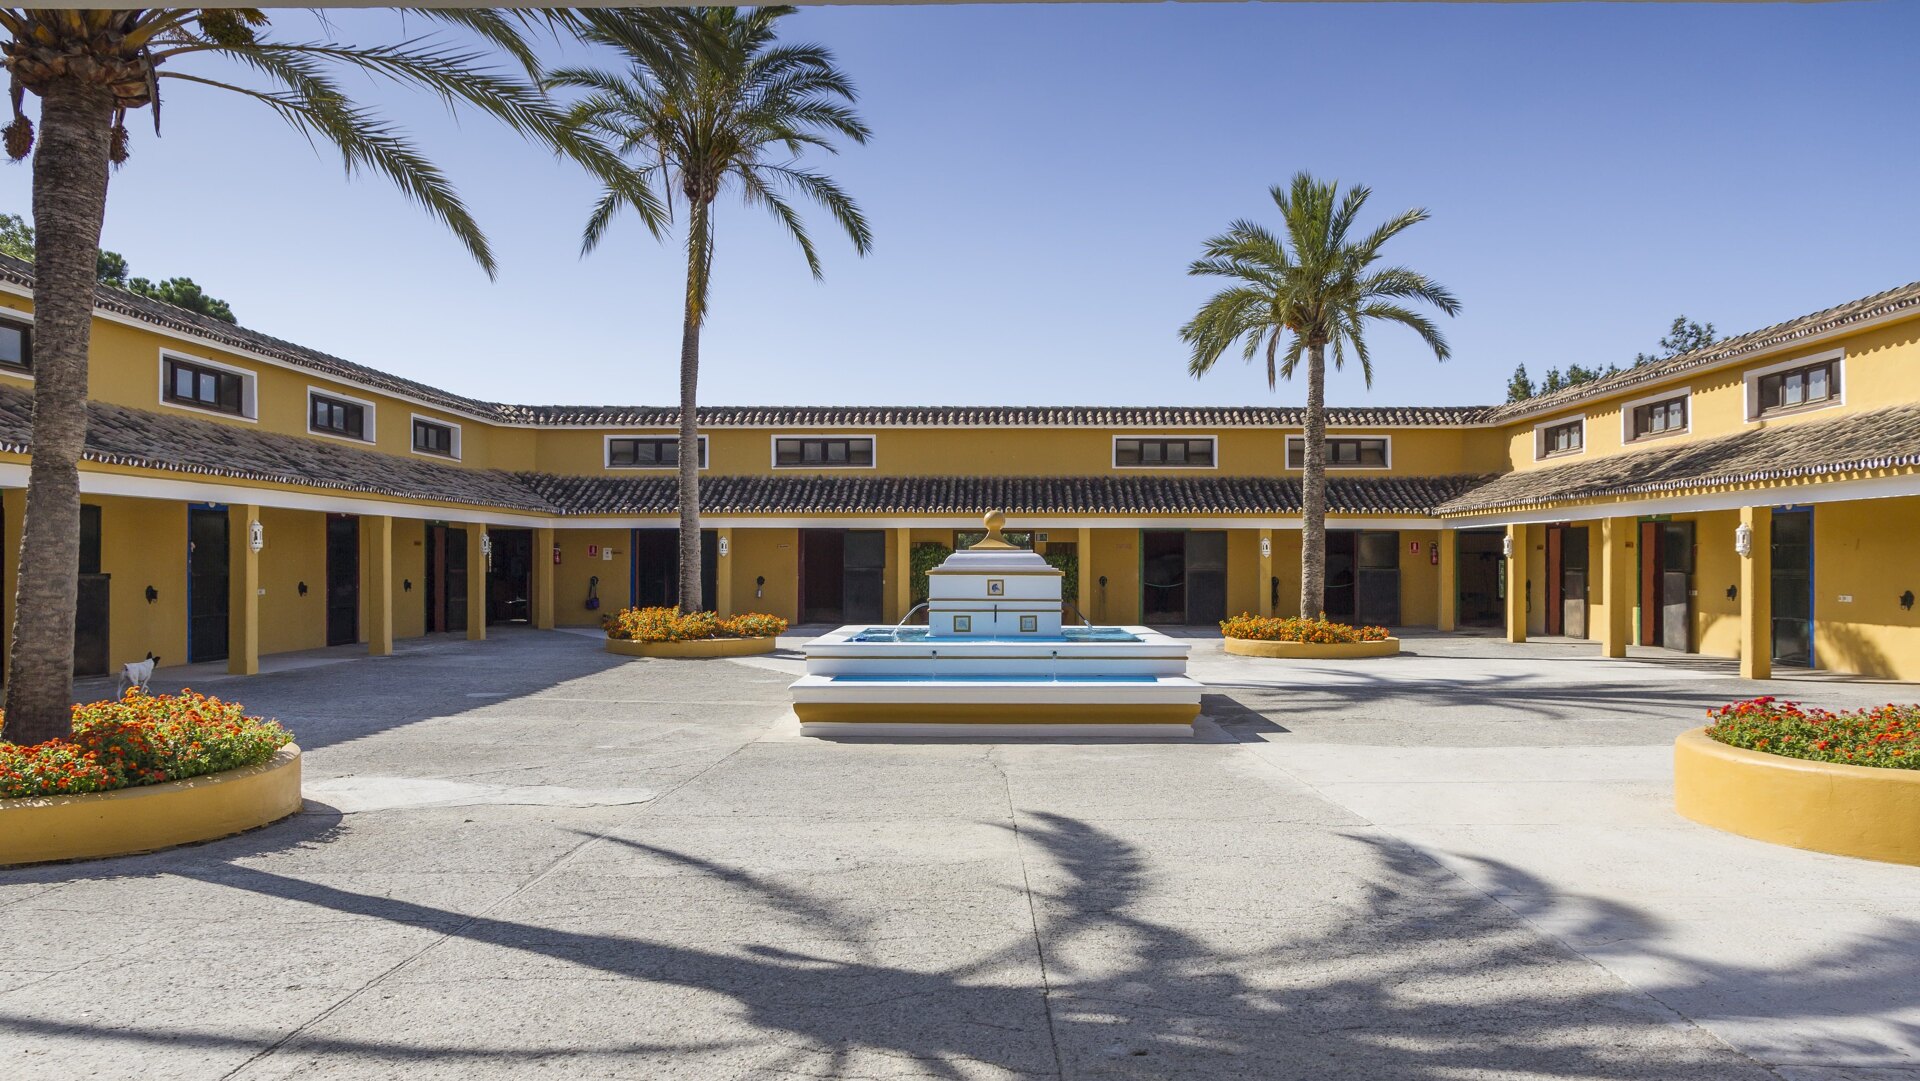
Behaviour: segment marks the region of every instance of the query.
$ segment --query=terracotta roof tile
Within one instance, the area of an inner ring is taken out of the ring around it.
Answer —
[[[1439,514],[1458,515],[1536,507],[1578,500],[1648,495],[1722,485],[1765,484],[1864,471],[1920,467],[1920,404],[1780,426],[1769,426],[1709,439],[1661,444],[1610,456],[1500,476],[1438,505]]]

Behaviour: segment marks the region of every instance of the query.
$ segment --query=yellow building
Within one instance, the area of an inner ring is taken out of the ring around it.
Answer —
[[[1920,283],[1521,403],[1489,407],[1344,408],[1329,411],[1329,617],[1361,622],[1593,638],[1613,657],[1631,643],[1738,658],[1752,675],[1786,664],[1920,680],[1920,559],[1909,548],[1920,531]],[[359,641],[388,652],[396,639],[443,632],[482,636],[488,624],[585,625],[628,603],[672,603],[676,586],[674,409],[503,405],[463,397],[119,291],[102,289],[96,302],[77,670],[96,673],[153,651],[165,665],[225,659],[233,671],[255,671],[260,655]],[[701,412],[708,607],[771,612],[801,623],[894,622],[912,608],[914,547],[952,544],[993,507],[1049,557],[1071,567],[1075,608],[1100,623],[1207,624],[1234,612],[1297,612],[1303,415],[1290,407],[715,407]],[[26,481],[32,382],[30,265],[0,257],[0,532],[18,545]]]

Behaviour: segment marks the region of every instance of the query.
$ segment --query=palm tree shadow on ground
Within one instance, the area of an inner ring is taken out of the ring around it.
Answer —
[[[1521,869],[1488,861],[1482,868],[1510,894],[1538,898],[1513,909],[1467,887],[1418,848],[1373,835],[1344,835],[1369,858],[1338,896],[1261,909],[1259,897],[1185,897],[1167,870],[1114,829],[1051,813],[1020,816],[1017,832],[1031,868],[1034,937],[1014,936],[958,962],[921,968],[880,960],[871,916],[802,879],[779,881],[666,848],[612,836],[600,839],[682,872],[716,878],[792,933],[785,944],[746,941],[720,948],[468,914],[290,877],[231,862],[195,866],[186,876],[335,913],[436,928],[453,941],[528,958],[527,978],[580,980],[581,995],[602,995],[607,978],[685,990],[684,1040],[637,1039],[570,1048],[424,1038],[402,1042],[329,1035],[325,1023],[259,1050],[322,1058],[339,1068],[443,1065],[452,1070],[484,1058],[557,1060],[576,1055],[656,1055],[697,1073],[704,1055],[744,1056],[758,1072],[853,1077],[881,1067],[949,1079],[1004,1072],[1040,1076],[1454,1079],[1483,1072],[1505,1077],[1757,1079],[1776,1076],[1538,932],[1527,921],[1549,916],[1593,930],[1656,922],[1625,904],[1555,893]],[[1883,931],[1798,967],[1795,1003],[1775,1022],[1892,1015],[1915,1006],[1920,987],[1874,975],[1920,963],[1920,922],[1891,919]],[[0,1016],[0,1029],[19,1035],[84,1037],[158,1048],[261,1046],[230,1034]],[[1743,986],[1781,976],[1763,966],[1673,958],[1672,970],[1691,986]],[[476,992],[461,982],[414,984],[412,994],[459,996]],[[565,993],[548,1009],[569,1010]]]

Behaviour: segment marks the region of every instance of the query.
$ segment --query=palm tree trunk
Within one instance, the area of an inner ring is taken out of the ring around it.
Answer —
[[[678,606],[683,613],[704,610],[706,599],[702,597],[702,557],[697,414],[697,387],[699,368],[699,348],[711,262],[711,230],[710,203],[691,199],[688,239],[687,291],[680,362],[680,408],[678,440],[679,530],[679,569]]]
[[[1324,615],[1326,483],[1325,348],[1322,343],[1308,346],[1308,368],[1302,509],[1301,616],[1308,618]]]
[[[18,573],[2,738],[21,745],[70,736],[80,521],[78,462],[85,445],[88,356],[95,284],[95,259],[105,211],[112,97],[108,90],[63,77],[46,85],[41,102],[39,136],[33,162],[33,208],[35,221],[34,332],[34,404],[31,433],[31,460]]]

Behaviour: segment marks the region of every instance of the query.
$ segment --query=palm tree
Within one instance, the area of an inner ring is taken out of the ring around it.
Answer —
[[[807,148],[836,154],[835,135],[863,144],[871,133],[852,110],[856,92],[828,49],[814,44],[779,44],[776,23],[796,10],[788,5],[756,8],[688,8],[682,47],[664,62],[636,51],[617,29],[627,12],[611,11],[581,32],[583,39],[612,47],[625,63],[620,71],[572,68],[550,72],[547,83],[584,92],[571,114],[582,130],[607,140],[650,185],[657,185],[670,213],[676,193],[685,200],[687,264],[681,351],[678,456],[679,518],[679,605],[684,611],[700,608],[702,592],[697,401],[701,330],[707,316],[714,243],[713,203],[725,187],[735,187],[745,203],[768,210],[792,236],[816,280],[823,274],[816,248],[790,197],[797,195],[823,206],[863,256],[871,247],[871,234],[863,213],[832,178],[798,164]],[[609,186],[594,206],[583,232],[583,253],[593,251],[622,206],[635,206],[628,191]]]
[[[494,73],[482,64],[494,53],[416,39],[385,47],[267,40],[268,16],[252,9],[0,9],[0,55],[10,76],[13,119],[0,133],[12,160],[33,156],[35,379],[30,468],[2,737],[23,744],[69,735],[79,542],[78,462],[86,439],[87,374],[96,254],[104,217],[109,169],[128,158],[127,113],[149,106],[159,132],[161,80],[173,79],[240,94],[261,103],[310,140],[334,145],[350,173],[366,170],[385,176],[448,228],[491,277],[496,265],[486,238],[442,172],[401,133],[348,96],[334,77],[335,70],[355,70],[429,91],[451,104],[471,105],[585,165],[646,212],[649,192],[626,179],[618,159],[572,130],[532,81]],[[459,9],[421,13],[472,32],[534,73],[534,57],[521,31],[533,21],[556,22],[566,17]],[[229,76],[174,70],[186,61],[217,58],[272,88],[243,87]],[[40,99],[38,131],[21,109],[28,92]]]
[[[1451,351],[1433,321],[1407,306],[1408,301],[1425,302],[1452,316],[1461,304],[1443,286],[1406,267],[1374,268],[1385,242],[1429,216],[1423,208],[1403,211],[1358,240],[1349,237],[1371,189],[1355,185],[1342,194],[1336,182],[1321,182],[1302,171],[1285,187],[1269,189],[1285,228],[1284,240],[1256,222],[1241,220],[1205,243],[1205,255],[1188,268],[1191,275],[1226,277],[1236,282],[1210,298],[1180,332],[1191,348],[1189,372],[1202,377],[1236,340],[1249,363],[1264,352],[1270,390],[1281,376],[1291,379],[1304,358],[1307,366],[1301,586],[1301,615],[1324,614],[1325,546],[1325,363],[1327,346],[1332,345],[1334,367],[1342,368],[1349,347],[1371,387],[1372,365],[1364,331],[1369,321],[1398,323],[1414,330],[1443,362]]]

